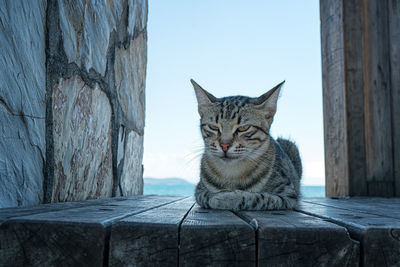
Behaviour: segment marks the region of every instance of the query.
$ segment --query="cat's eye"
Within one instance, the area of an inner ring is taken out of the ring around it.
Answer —
[[[211,130],[218,131],[219,129],[219,127],[214,125],[208,125],[208,126]]]
[[[237,128],[237,131],[242,132],[243,132],[249,129],[251,127],[248,125],[243,125],[245,126],[241,126]]]

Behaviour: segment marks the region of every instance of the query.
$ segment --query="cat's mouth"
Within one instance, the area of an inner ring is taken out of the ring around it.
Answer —
[[[240,157],[236,156],[229,155],[225,153],[223,153],[225,154],[220,157],[222,160],[229,162],[227,161],[232,161],[237,159]]]

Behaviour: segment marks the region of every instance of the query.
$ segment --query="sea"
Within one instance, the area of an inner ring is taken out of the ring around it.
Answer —
[[[186,181],[186,180],[179,178],[144,178],[144,194],[147,195],[151,194],[160,195],[165,195],[188,196],[193,196],[194,194],[195,185]],[[302,197],[304,198],[321,197],[325,197],[325,186],[318,186],[302,185],[301,188]]]

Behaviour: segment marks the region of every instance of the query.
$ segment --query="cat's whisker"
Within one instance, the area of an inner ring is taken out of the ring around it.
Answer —
[[[192,153],[184,156],[185,160],[189,162],[190,162],[200,159],[203,153],[202,152],[200,153]]]
[[[191,158],[186,160],[187,163],[190,163],[199,161],[201,157],[201,155],[197,156],[195,156]]]

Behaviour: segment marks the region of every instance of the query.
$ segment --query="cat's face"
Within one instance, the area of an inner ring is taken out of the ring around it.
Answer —
[[[275,114],[277,101],[282,83],[272,89],[258,98],[253,98],[242,96],[235,96],[220,98],[215,97],[200,87],[198,84],[191,80],[195,90],[198,103],[198,110],[201,117],[201,131],[205,145],[205,151],[209,156],[218,158],[228,162],[233,162],[243,159],[251,159],[258,153],[263,153],[262,148],[269,136],[269,130]]]

